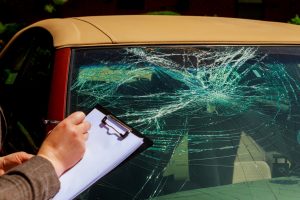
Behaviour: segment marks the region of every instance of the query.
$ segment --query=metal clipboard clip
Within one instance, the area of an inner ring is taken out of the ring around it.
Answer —
[[[104,125],[112,129],[113,129],[114,132],[112,133],[114,134],[120,139],[124,139],[131,131],[132,133],[132,129],[126,125],[122,122],[112,115],[106,115],[101,121]]]

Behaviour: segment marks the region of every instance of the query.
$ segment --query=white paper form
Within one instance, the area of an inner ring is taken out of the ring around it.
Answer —
[[[59,179],[61,184],[59,191],[53,199],[56,200],[66,200],[74,198],[91,185],[112,170],[128,157],[143,144],[143,139],[130,132],[124,139],[120,140],[116,135],[109,133],[107,127],[100,126],[101,120],[106,116],[97,109],[93,109],[86,117],[86,120],[91,123],[91,128],[89,131],[89,136],[86,145],[86,150],[84,156],[80,162],[79,162],[72,168],[63,174]]]

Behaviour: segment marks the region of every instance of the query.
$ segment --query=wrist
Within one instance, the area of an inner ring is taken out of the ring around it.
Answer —
[[[38,156],[42,157],[47,160],[51,163],[58,177],[60,177],[63,173],[65,171],[63,166],[59,163],[61,162],[58,162],[54,155],[49,155],[49,153],[46,155],[42,153],[38,153]]]

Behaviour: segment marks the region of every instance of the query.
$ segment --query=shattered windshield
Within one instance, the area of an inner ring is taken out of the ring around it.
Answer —
[[[78,110],[90,111],[97,103],[106,107],[118,117],[153,140],[153,146],[101,179],[80,195],[78,199],[123,199],[270,199],[299,199],[300,193],[300,48],[295,46],[146,46],[138,47],[90,48],[81,48],[73,50],[71,80],[69,86],[69,113]]]

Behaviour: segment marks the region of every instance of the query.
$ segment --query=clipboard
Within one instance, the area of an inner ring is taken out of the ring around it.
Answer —
[[[118,118],[105,108],[99,105],[98,105],[89,113],[88,113],[85,119],[91,123],[91,127],[89,131],[89,137],[86,143],[86,151],[82,159],[77,164],[62,175],[59,179],[61,184],[59,192],[53,197],[53,200],[64,200],[73,199],[98,180],[122,164],[151,146],[153,143],[150,139],[142,135],[141,133]]]

